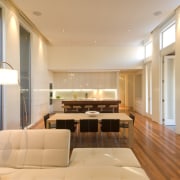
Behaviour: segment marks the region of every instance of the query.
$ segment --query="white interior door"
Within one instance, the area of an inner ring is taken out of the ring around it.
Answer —
[[[163,110],[164,118],[164,124],[167,125],[173,125],[177,124],[175,122],[175,75],[174,60],[174,56],[164,56],[164,85],[163,89],[164,93],[163,106],[164,106]]]

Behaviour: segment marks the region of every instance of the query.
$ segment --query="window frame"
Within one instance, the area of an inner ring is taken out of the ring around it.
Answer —
[[[161,50],[173,44],[174,42],[175,44],[176,38],[176,22],[174,19],[173,21],[164,27],[160,33],[160,48]],[[173,25],[175,30],[174,31],[174,41],[173,41],[166,45],[164,45],[164,36],[163,38],[164,33],[165,33],[173,27]]]

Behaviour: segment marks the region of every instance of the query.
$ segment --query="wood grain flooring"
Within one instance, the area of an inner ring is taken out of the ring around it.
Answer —
[[[172,130],[164,126],[154,122],[147,118],[142,116],[139,114],[135,113],[134,136],[134,144],[132,149],[144,169],[151,180],[180,180],[180,135],[178,135]],[[76,147],[127,147],[127,138],[123,137],[123,132],[121,129],[120,134],[114,134],[108,133],[98,134],[90,133],[82,134],[77,136],[77,134],[72,134],[71,143],[71,150]],[[32,128],[44,128],[43,120],[41,121]],[[128,132],[126,129],[126,136]]]

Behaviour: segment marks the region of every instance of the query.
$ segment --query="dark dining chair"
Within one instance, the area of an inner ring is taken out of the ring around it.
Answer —
[[[50,115],[48,112],[47,114],[43,116],[44,122],[44,127],[47,128],[46,123],[47,125],[47,120],[49,119]],[[52,124],[51,122],[49,125],[49,128],[56,128],[56,127],[55,123]]]
[[[115,135],[115,132],[117,136],[118,134],[118,140],[119,138],[119,128],[120,120],[118,119],[102,119],[101,122],[101,139],[103,143],[103,133],[112,133],[110,134]]]
[[[76,123],[74,119],[66,119],[68,120],[62,119],[57,119],[56,122],[56,129],[68,129],[72,132],[75,132],[77,123]]]
[[[125,136],[125,129],[129,128],[129,123],[123,122],[121,123],[120,124],[120,128],[123,128],[123,136]],[[134,126],[135,119],[135,115],[131,113],[129,113],[129,117],[133,120],[133,124]]]
[[[98,132],[98,120],[96,119],[81,119],[80,122],[80,132]]]
[[[44,123],[44,127],[47,128],[47,120],[49,119],[50,115],[48,112],[47,114],[43,116]],[[55,124],[51,124],[53,123],[49,124],[49,128],[55,128]]]
[[[124,122],[122,123],[120,123],[120,127],[123,128],[129,128],[129,124]],[[129,117],[133,120],[133,124],[134,126],[135,119],[135,115],[134,115],[131,113],[129,113]]]
[[[46,123],[47,123],[47,119],[50,117],[49,113],[45,115],[44,114],[43,120],[44,118],[44,127],[47,128]]]
[[[118,119],[102,119],[101,122],[101,132],[119,132],[119,128],[120,120]]]
[[[80,144],[82,140],[82,133],[87,133],[87,134],[91,133],[95,133],[97,141],[98,141],[98,119],[81,119],[80,122],[79,126],[80,125],[79,129],[80,137]],[[88,137],[90,136],[86,137],[86,138],[90,138]],[[85,137],[84,135],[83,137]],[[91,135],[90,137],[92,137]]]

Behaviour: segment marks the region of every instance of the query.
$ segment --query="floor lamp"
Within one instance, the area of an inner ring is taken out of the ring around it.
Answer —
[[[20,84],[18,80],[18,71],[13,68],[13,66],[12,66],[8,63],[4,61],[0,61],[0,85],[19,85],[21,91],[21,89]],[[21,123],[21,127],[23,128],[26,127],[27,123],[27,111],[25,98],[23,92],[21,92],[21,95],[23,103],[23,108],[24,110],[22,119]],[[10,69],[5,68],[4,65],[7,65]]]

